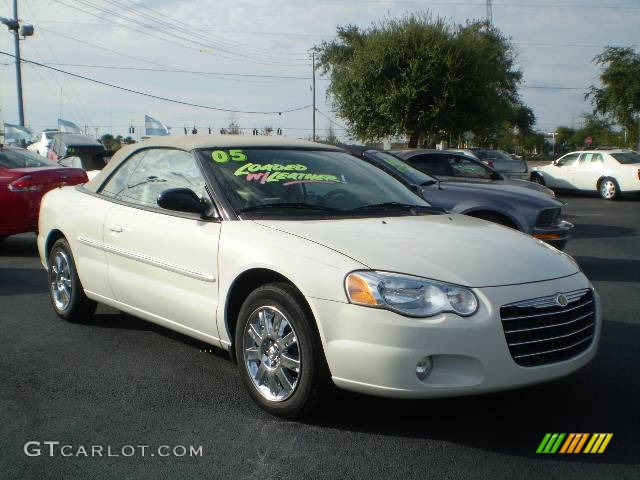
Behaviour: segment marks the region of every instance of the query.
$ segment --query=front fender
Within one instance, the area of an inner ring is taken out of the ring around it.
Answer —
[[[521,231],[528,233],[532,230],[530,224],[524,215],[511,205],[504,202],[478,203],[472,200],[468,200],[456,205],[452,209],[453,212],[467,215],[470,215],[476,212],[485,212],[498,214],[507,218]]]

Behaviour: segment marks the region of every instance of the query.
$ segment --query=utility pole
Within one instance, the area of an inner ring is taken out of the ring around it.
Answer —
[[[315,64],[315,52],[312,52],[312,86],[313,100],[312,129],[312,140],[315,141],[316,139],[316,87]]]
[[[24,109],[22,89],[21,60],[20,49],[20,38],[21,34],[23,37],[32,36],[34,32],[33,26],[29,24],[23,24],[21,27],[18,20],[18,9],[17,0],[13,0],[13,19],[9,19],[0,17],[0,23],[4,23],[14,36],[15,64],[16,75],[18,114],[19,118],[19,125],[24,127]]]
[[[19,120],[19,125],[24,127],[24,107],[22,89],[21,59],[20,53],[19,32],[17,28],[13,31],[14,37],[15,62],[17,89],[17,96]],[[13,0],[13,10],[15,23],[18,24],[18,9],[17,0]]]
[[[493,24],[492,5],[492,0],[486,0],[486,18],[487,22],[491,25]]]

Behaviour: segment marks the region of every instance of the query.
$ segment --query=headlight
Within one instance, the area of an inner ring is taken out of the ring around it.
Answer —
[[[447,283],[406,275],[377,271],[357,271],[349,274],[346,278],[346,291],[350,302],[355,304],[388,309],[411,317],[424,317],[431,316],[444,312],[452,312],[462,316],[468,316],[474,314],[478,308],[478,302],[475,295],[470,289]]]

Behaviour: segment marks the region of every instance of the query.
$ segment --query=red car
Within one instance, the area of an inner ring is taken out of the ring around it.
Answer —
[[[64,167],[33,153],[28,150],[0,145],[0,240],[10,235],[37,230],[39,206],[42,196],[51,189],[65,185],[73,185],[85,183],[89,180],[83,169]]]

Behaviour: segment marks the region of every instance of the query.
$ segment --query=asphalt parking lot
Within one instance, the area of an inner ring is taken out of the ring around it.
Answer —
[[[548,384],[500,394],[430,401],[394,401],[339,392],[303,423],[279,420],[259,410],[243,389],[234,365],[224,353],[204,353],[202,343],[104,307],[86,324],[69,324],[57,318],[50,307],[45,274],[38,261],[34,235],[13,236],[0,245],[0,473],[2,479],[50,478],[376,478],[640,478],[640,354],[640,199],[606,202],[594,197],[568,196],[567,218],[577,226],[567,251],[576,258],[603,298],[605,319],[600,352],[591,364],[569,377]],[[27,457],[22,446],[30,440],[76,445],[202,445],[202,457]],[[604,454],[536,455],[535,450],[546,432],[613,432],[613,438]]]

